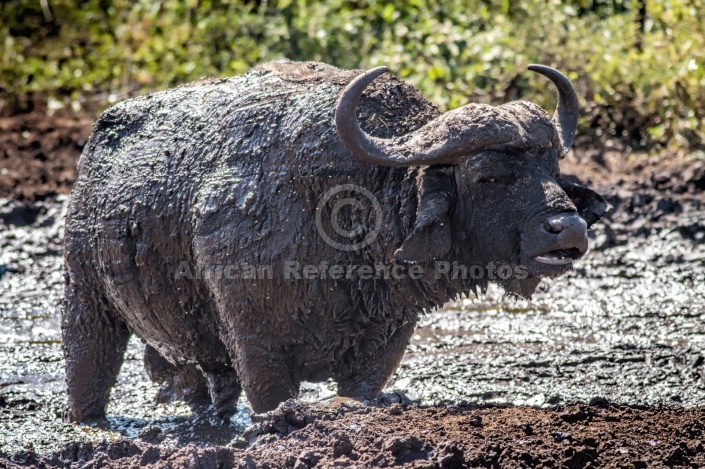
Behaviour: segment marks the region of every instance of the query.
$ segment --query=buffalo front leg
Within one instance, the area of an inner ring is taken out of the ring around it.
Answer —
[[[94,288],[86,288],[71,280],[67,279],[62,320],[62,336],[68,392],[68,418],[72,421],[84,421],[104,418],[110,392],[116,381],[130,335],[127,326]]]
[[[264,338],[255,336],[245,338],[241,336],[236,338],[232,356],[243,389],[255,413],[267,412],[276,408],[280,403],[297,396],[299,384],[293,377],[289,354],[282,349],[271,344]]]
[[[398,366],[404,354],[415,329],[415,323],[408,323],[396,331],[389,340],[386,347],[382,349],[378,355],[372,358],[364,357],[353,367],[356,372],[336,379],[338,383],[338,395],[351,398],[374,400],[384,387]]]

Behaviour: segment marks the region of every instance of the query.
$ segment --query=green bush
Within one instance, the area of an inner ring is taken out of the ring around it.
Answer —
[[[638,147],[701,148],[705,141],[705,6],[701,0],[548,0],[543,2],[502,0],[418,0],[383,2],[372,0],[275,0],[256,2],[217,0],[9,0],[0,5],[0,93],[6,102],[35,92],[92,109],[136,93],[168,87],[203,77],[240,74],[255,65],[272,59],[318,60],[346,68],[365,68],[383,64],[418,87],[443,109],[453,108],[471,101],[496,103],[525,96],[551,109],[555,98],[547,83],[525,71],[532,61],[556,66],[574,81],[584,109],[581,131],[603,139],[616,138]]]

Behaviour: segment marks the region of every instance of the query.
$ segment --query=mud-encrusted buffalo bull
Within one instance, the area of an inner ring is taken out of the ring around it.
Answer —
[[[232,412],[243,388],[255,412],[265,411],[296,395],[301,381],[335,380],[342,397],[374,398],[398,365],[421,314],[493,280],[491,268],[477,276],[477,266],[510,266],[493,279],[514,295],[530,296],[542,277],[562,274],[588,250],[587,228],[604,214],[607,204],[596,192],[559,178],[559,160],[570,150],[578,118],[577,96],[567,78],[545,65],[529,67],[552,80],[560,94],[554,119],[533,103],[518,101],[496,107],[474,103],[442,114],[412,87],[385,73],[383,66],[360,74],[317,63],[270,62],[239,77],[203,81],[119,103],[101,115],[81,159],[65,229],[66,293],[62,325],[71,420],[102,418],[130,336],[135,334],[147,344],[146,365],[152,377],[174,387],[182,380],[206,388],[219,415]]]

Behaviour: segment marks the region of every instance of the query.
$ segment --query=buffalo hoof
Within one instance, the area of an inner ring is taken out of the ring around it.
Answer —
[[[372,404],[374,404],[383,406],[387,406],[395,404],[410,405],[414,403],[415,401],[411,399],[403,393],[399,391],[393,391],[389,392],[383,392],[378,395],[373,401],[368,401]]]
[[[79,411],[66,408],[63,413],[62,417],[65,422],[75,423],[100,428],[108,428],[109,424],[104,411],[103,412],[87,411]]]

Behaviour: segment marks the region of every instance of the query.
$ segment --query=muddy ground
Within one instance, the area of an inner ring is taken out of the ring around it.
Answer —
[[[591,233],[593,249],[570,274],[542,285],[530,301],[508,300],[495,287],[481,297],[462,300],[424,318],[383,399],[377,406],[327,402],[335,393],[333,385],[306,385],[299,402],[289,402],[272,415],[250,416],[246,401],[228,424],[221,424],[206,409],[195,413],[182,404],[153,404],[157,389],[142,370],[140,341],[133,340],[110,404],[108,424],[104,428],[70,425],[61,419],[65,403],[59,323],[62,288],[61,251],[62,215],[74,175],[73,167],[90,131],[91,118],[63,112],[50,118],[42,111],[0,119],[0,465],[89,466],[261,467],[368,466],[460,467],[465,466],[542,467],[700,467],[705,459],[705,159],[650,157],[609,148],[593,149],[585,141],[562,170],[601,188],[616,209]]]

